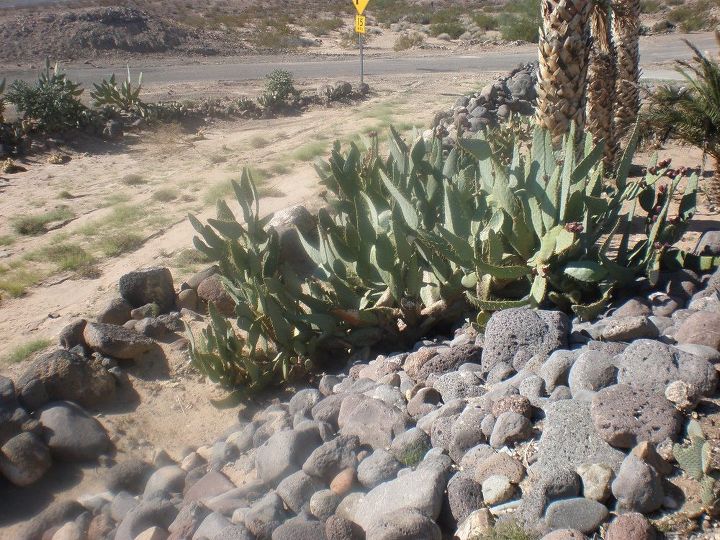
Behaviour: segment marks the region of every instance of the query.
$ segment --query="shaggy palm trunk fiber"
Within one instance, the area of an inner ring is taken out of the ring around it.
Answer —
[[[613,171],[617,149],[616,133],[614,127],[614,115],[613,110],[615,99],[616,71],[616,54],[611,38],[609,20],[608,5],[598,3],[594,5],[591,17],[592,41],[588,73],[586,114],[587,120],[587,130],[591,135],[595,145],[604,140],[604,163],[606,171]]]
[[[591,37],[589,23],[591,0],[542,0],[542,14],[543,22],[539,38],[539,68],[537,89],[538,99],[536,117],[538,125],[549,130],[556,143],[562,140],[562,136],[569,132],[571,124],[575,122],[579,127],[583,127],[588,64]]]
[[[637,119],[640,107],[639,86],[640,71],[639,66],[639,32],[640,0],[617,0],[613,5],[613,38],[617,53],[617,72],[615,122],[616,133],[622,133],[628,131]]]

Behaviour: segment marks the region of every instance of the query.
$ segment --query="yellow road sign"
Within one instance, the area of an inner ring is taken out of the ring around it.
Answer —
[[[366,30],[365,29],[366,17],[362,15],[356,15],[355,22],[355,32],[359,34],[365,34]]]
[[[353,3],[359,15],[362,15],[367,6],[369,2],[369,0],[352,0]]]

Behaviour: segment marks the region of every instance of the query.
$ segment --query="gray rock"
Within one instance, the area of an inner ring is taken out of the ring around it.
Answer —
[[[111,449],[112,445],[108,436],[102,425],[76,404],[69,402],[55,402],[49,404],[40,411],[39,421],[44,430],[44,438],[53,456],[64,461],[90,461],[94,460]]]
[[[54,527],[58,527],[70,521],[74,520],[86,510],[76,501],[62,500],[51,504],[39,514],[31,519],[23,528],[18,537],[22,540],[41,540],[45,532]]]
[[[337,429],[338,423],[338,419],[342,402],[346,399],[347,395],[343,394],[333,394],[335,395],[330,395],[319,402],[312,408],[311,413],[314,420],[321,422],[326,422]]]
[[[522,309],[509,309],[493,313],[486,326],[485,337],[485,346],[482,357],[482,364],[484,372],[488,372],[497,364],[503,362],[511,365],[517,370],[522,369],[529,359],[536,354],[548,355],[554,351],[567,345],[567,337],[569,329],[569,321],[564,313],[553,311]]]
[[[432,375],[439,376],[457,370],[460,365],[471,362],[480,362],[483,355],[482,348],[472,343],[466,343],[442,351],[425,362],[419,369],[415,378],[419,382],[424,382]]]
[[[601,502],[607,501],[611,493],[610,486],[614,476],[612,469],[606,465],[600,464],[588,464],[579,466],[577,471],[582,480],[583,488],[583,497]]]
[[[246,515],[245,524],[249,531],[256,536],[262,538],[269,538],[274,530],[279,527],[281,523],[287,519],[288,515],[284,509],[282,499],[274,492],[270,492],[261,499],[252,505]]]
[[[434,449],[441,449],[446,452],[449,452],[452,439],[452,429],[460,415],[453,415],[451,416],[443,416],[436,419],[433,423],[430,435],[431,437],[431,442]]]
[[[594,531],[608,518],[609,514],[608,509],[602,504],[596,501],[584,498],[573,498],[552,502],[548,507],[545,514],[548,527],[552,529],[574,529],[586,533],[590,533]]]
[[[142,532],[152,527],[157,526],[163,529],[167,529],[174,520],[178,512],[174,505],[166,501],[155,500],[142,503],[127,513],[125,517],[119,525],[115,536],[115,540],[133,540]]]
[[[326,521],[334,514],[341,500],[341,497],[329,489],[323,489],[312,494],[309,504],[309,509],[311,514],[321,521]]]
[[[575,470],[578,466],[588,463],[605,463],[617,471],[624,457],[622,452],[613,448],[597,434],[592,422],[590,403],[573,399],[550,402],[545,408],[546,417],[543,432],[538,445],[538,459],[531,469],[548,472],[568,469]]]
[[[602,338],[607,341],[630,341],[642,338],[655,338],[659,336],[658,329],[647,316],[640,316],[618,317],[614,316],[606,320],[606,324],[602,330]]]
[[[120,523],[127,515],[131,511],[137,507],[142,502],[131,494],[123,491],[119,492],[113,499],[110,506],[110,514],[113,520]]]
[[[496,449],[529,439],[531,434],[532,426],[528,418],[515,412],[510,411],[501,414],[497,419],[494,425],[490,440],[490,445]]]
[[[85,341],[90,348],[104,355],[110,356],[114,358],[132,360],[150,351],[156,346],[153,340],[137,332],[129,330],[121,326],[102,324],[88,323],[85,328],[83,334]]]
[[[168,531],[172,534],[173,538],[192,538],[192,536],[211,511],[203,505],[193,501],[192,503],[184,504],[174,520],[168,528]]]
[[[306,414],[304,415],[310,414],[312,409],[322,398],[322,395],[317,389],[304,389],[296,393],[291,399],[289,403],[289,413],[294,416],[299,413]]]
[[[185,503],[198,501],[205,502],[213,498],[228,492],[236,488],[235,484],[222,473],[216,470],[210,470],[188,488],[188,480],[186,477],[186,488],[184,496]]]
[[[654,528],[642,514],[636,513],[627,513],[619,516],[610,524],[606,532],[605,540],[626,540],[630,539],[637,540],[656,540],[657,534]]]
[[[388,514],[384,516],[374,523],[367,531],[366,540],[441,540],[441,532],[437,524],[430,518],[420,512],[410,509],[400,513]]]
[[[649,301],[645,298],[641,297],[635,297],[628,300],[615,310],[612,316],[614,318],[634,317],[649,316],[652,312]]]
[[[491,476],[496,475],[502,475],[507,477],[513,484],[519,484],[525,476],[525,467],[515,458],[503,452],[499,452],[491,455],[481,462],[476,465],[473,471],[475,482],[481,484]]]
[[[351,394],[342,403],[338,419],[341,434],[358,436],[361,444],[366,444],[376,448],[388,448],[395,437],[409,428],[409,417],[396,408],[392,407],[381,401],[358,394]]]
[[[33,362],[17,381],[16,386],[20,401],[30,410],[37,410],[49,401],[71,401],[88,408],[93,408],[110,401],[115,398],[116,388],[115,378],[103,368],[101,361],[95,358],[87,359],[65,350],[59,350],[43,355]]]
[[[463,456],[459,464],[461,469],[467,471],[474,471],[477,466],[496,453],[493,448],[486,444],[480,444],[469,449]]]
[[[325,486],[320,480],[310,476],[301,470],[288,476],[279,483],[276,491],[287,507],[295,513],[300,513],[301,509],[310,501],[313,494],[318,491],[323,489]]]
[[[357,478],[361,485],[369,490],[384,482],[394,479],[398,472],[403,466],[388,452],[381,449],[377,449],[360,463],[357,470]]]
[[[681,415],[665,397],[646,390],[625,385],[615,385],[599,391],[593,398],[591,414],[596,431],[600,437],[614,447],[623,448],[632,448],[642,440],[657,444],[668,438],[676,441],[681,428]]]
[[[612,492],[618,502],[618,508],[627,511],[634,511],[642,513],[650,513],[660,508],[662,504],[664,495],[661,480],[655,469],[633,454],[629,454],[624,460],[616,478],[612,483]]]
[[[86,319],[78,319],[63,327],[58,336],[58,345],[65,349],[70,350],[78,346],[85,348],[87,345],[85,342],[83,335],[84,329],[87,323]]]
[[[444,499],[443,506],[441,513],[441,520],[445,526],[453,530],[473,512],[481,507],[483,502],[482,486],[474,480],[472,472],[468,471],[459,471],[452,476],[448,482],[446,495]]]
[[[216,308],[220,314],[230,317],[233,316],[235,309],[235,303],[233,299],[227,291],[218,275],[212,275],[202,281],[198,287],[197,292],[199,299],[208,304],[212,303]]]
[[[215,512],[212,512],[203,520],[192,537],[193,540],[213,539],[217,535],[232,524],[227,518],[220,514]]]
[[[122,297],[133,307],[140,307],[148,304],[155,303],[160,307],[161,313],[170,312],[175,305],[175,293],[172,275],[168,268],[155,267],[131,272],[122,276],[119,281],[119,290]]]
[[[626,384],[660,394],[664,394],[665,388],[669,383],[678,380],[694,385],[702,395],[710,395],[716,389],[718,376],[713,366],[706,361],[669,345],[656,341],[643,339],[635,341],[620,355],[616,359],[618,367],[618,383]]]
[[[568,386],[568,376],[571,368],[577,357],[577,351],[558,350],[553,352],[543,364],[539,370],[539,374],[544,380],[547,392],[552,392],[558,386],[563,385]]]
[[[261,446],[256,451],[256,464],[258,476],[269,485],[277,485],[281,479],[301,469],[306,459],[323,443],[319,436],[311,431],[303,432],[292,430],[285,430],[274,434]]]
[[[254,540],[248,529],[241,525],[231,525],[226,527],[213,536],[210,540]]]
[[[493,506],[505,502],[511,498],[512,498],[515,492],[515,488],[507,477],[500,475],[493,475],[486,479],[482,485],[482,495],[485,503],[489,506]]]
[[[115,465],[108,470],[105,476],[105,486],[111,493],[117,493],[121,491],[125,491],[134,494],[138,494],[142,492],[147,481],[152,474],[153,470],[151,465],[139,459],[131,458]]]
[[[450,432],[449,449],[450,457],[457,463],[459,463],[466,451],[480,443],[485,442],[487,438],[481,428],[483,420],[488,417],[486,408],[468,405],[452,424]]]
[[[717,351],[720,351],[720,312],[708,312],[702,311],[690,315],[686,320],[682,322],[675,336],[676,341],[681,344],[690,344],[703,345],[712,348]]]
[[[43,477],[51,465],[50,451],[40,438],[29,432],[23,432],[9,439],[0,449],[0,472],[13,484],[20,487],[31,485]]]
[[[407,412],[413,419],[417,420],[436,409],[442,403],[443,399],[439,391],[434,388],[429,387],[425,387],[418,390],[416,394],[408,401],[407,408]]]
[[[535,87],[536,83],[536,77],[525,71],[520,71],[505,81],[505,83],[513,98],[513,99],[520,100],[533,101],[536,97]]]
[[[600,351],[592,351],[588,350],[580,354],[570,370],[568,381],[573,397],[580,398],[584,393],[591,392],[596,392],[601,389],[614,384],[616,377],[617,370],[608,354]]]
[[[307,237],[317,234],[316,219],[303,205],[296,205],[275,213],[268,224],[277,231],[280,242],[279,260],[281,264],[285,264],[289,266],[296,272],[300,274],[312,272],[316,265],[309,257],[303,247],[298,235],[298,231]],[[345,82],[335,86],[332,93],[337,99],[352,93],[352,86]]]
[[[302,516],[298,516],[287,521],[274,530],[272,536],[272,540],[325,540],[325,525],[318,521],[309,520]]]
[[[349,468],[354,468],[356,465],[356,452],[359,446],[359,440],[357,436],[349,436],[341,435],[333,440],[323,444],[313,451],[302,466],[302,470],[309,475],[323,480],[328,483],[339,473],[343,470]]]
[[[187,285],[192,289],[197,289],[202,282],[207,278],[211,276],[219,273],[219,268],[216,264],[209,267],[196,273],[187,280]]]
[[[481,396],[485,391],[482,385],[482,381],[474,372],[466,371],[454,371],[442,375],[433,381],[433,386],[441,395],[444,402],[450,401],[454,399],[474,397]]]
[[[153,473],[148,480],[145,486],[143,497],[146,501],[154,499],[167,499],[172,493],[182,493],[184,488],[185,482],[186,472],[176,465],[169,465],[160,468]]]
[[[420,429],[416,427],[398,435],[393,441],[390,447],[391,454],[401,463],[407,466],[413,466],[421,461],[427,452],[431,447],[431,441],[429,435]]]
[[[419,468],[418,470],[405,474],[395,480],[381,484],[369,492],[364,498],[361,504],[355,509],[352,521],[358,524],[366,531],[375,524],[380,522],[382,517],[386,514],[398,513],[401,509],[403,514],[410,510],[416,510],[432,520],[436,520],[440,514],[446,482],[445,474],[433,468]]]
[[[325,533],[327,540],[359,540],[365,537],[364,533],[357,525],[342,517],[336,515],[331,517],[326,521],[325,528]]]

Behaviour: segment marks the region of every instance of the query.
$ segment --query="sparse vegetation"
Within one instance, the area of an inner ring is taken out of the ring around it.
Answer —
[[[28,342],[12,350],[5,359],[5,364],[19,363],[31,357],[35,354],[47,348],[53,343],[50,339],[40,338]]]
[[[99,239],[98,246],[102,253],[108,257],[116,257],[124,253],[130,252],[135,250],[142,246],[144,240],[142,236],[136,233],[127,231],[117,231],[104,235]]]
[[[77,271],[82,270],[91,266],[95,263],[94,257],[87,252],[83,247],[77,244],[60,243],[47,246],[29,254],[27,258],[31,260],[46,263],[51,263],[56,266],[59,271]]]
[[[69,191],[65,190],[59,192],[58,197],[59,199],[70,200],[68,199],[73,199],[74,197]]]
[[[14,237],[9,235],[0,235],[0,247],[13,245],[12,244],[16,241]]]
[[[264,137],[259,135],[251,138],[250,141],[250,146],[255,149],[260,149],[266,147],[271,143]]]
[[[680,30],[685,33],[713,29],[719,21],[709,13],[714,4],[710,1],[706,0],[700,0],[693,4],[680,5],[671,9],[667,16],[669,21],[679,26]]]
[[[521,40],[536,43],[538,40],[538,30],[542,24],[540,10],[540,4],[539,0],[517,0],[519,1],[506,4],[505,11],[498,17],[499,28],[503,39],[508,40]]]
[[[129,174],[125,175],[121,181],[124,184],[130,186],[136,186],[146,184],[147,180],[139,174]]]
[[[310,18],[305,22],[305,26],[308,32],[317,37],[324,36],[343,27],[345,23],[343,19],[336,17],[332,18]]]
[[[327,150],[328,144],[323,142],[319,141],[309,143],[297,149],[291,154],[293,159],[305,162],[310,161],[323,154]]]
[[[491,14],[481,12],[477,12],[472,15],[472,19],[475,24],[481,29],[485,31],[497,30],[499,26],[499,22],[497,17]]]
[[[169,202],[174,200],[178,198],[178,193],[176,189],[167,187],[165,188],[161,188],[154,192],[152,196],[153,199],[159,202]]]
[[[46,230],[46,226],[51,223],[67,220],[74,217],[74,213],[66,206],[60,206],[50,211],[42,214],[21,216],[12,219],[13,227],[18,234],[32,236],[43,234]]]
[[[664,6],[659,0],[641,0],[640,4],[641,8],[641,12],[645,14],[653,14],[658,12],[662,10]]]
[[[469,540],[536,540],[537,536],[529,534],[517,521],[505,521],[494,526],[490,532],[486,534],[480,534],[473,536],[471,536]]]
[[[23,268],[10,269],[6,267],[0,267],[0,291],[12,297],[19,297],[25,294],[28,288],[38,281],[40,276],[37,272]]]
[[[299,91],[295,88],[292,74],[289,71],[281,69],[275,69],[267,76],[264,91],[258,99],[260,106],[266,109],[275,110],[293,105],[299,96]]]
[[[423,35],[419,33],[413,32],[404,33],[399,36],[394,43],[393,48],[396,51],[400,51],[422,46],[425,40]]]

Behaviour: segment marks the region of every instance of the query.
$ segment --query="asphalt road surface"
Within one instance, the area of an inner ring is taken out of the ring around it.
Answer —
[[[325,58],[298,56],[285,57],[263,56],[214,59],[192,63],[188,60],[176,59],[146,60],[134,72],[143,71],[143,82],[159,84],[189,82],[238,81],[258,80],[264,78],[272,69],[281,68],[291,71],[297,79],[329,78],[334,79],[353,79],[358,76],[359,62],[357,57]],[[365,71],[367,80],[371,83],[373,75],[408,75],[428,73],[477,72],[505,72],[520,64],[534,61],[537,57],[536,46],[528,45],[514,48],[484,53],[464,54],[460,53],[422,56],[394,56],[390,54],[365,57]],[[682,39],[687,37],[702,50],[717,51],[717,46],[712,32],[680,36],[675,34],[645,37],[641,38],[641,63],[644,79],[678,79],[679,77],[670,64],[676,59],[689,59],[692,53]],[[115,72],[122,77],[125,70],[124,65],[100,65],[82,64],[63,66],[70,78],[80,82],[87,87]],[[17,71],[6,70],[4,74],[8,80],[19,79],[33,80],[36,76],[36,71],[28,70]]]

